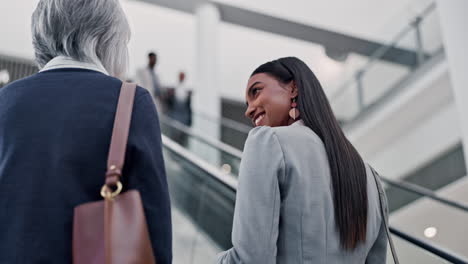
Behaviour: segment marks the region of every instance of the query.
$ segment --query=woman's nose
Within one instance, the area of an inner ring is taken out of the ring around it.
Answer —
[[[253,118],[253,114],[255,113],[255,108],[251,105],[249,105],[246,110],[245,112],[245,116],[250,119]]]

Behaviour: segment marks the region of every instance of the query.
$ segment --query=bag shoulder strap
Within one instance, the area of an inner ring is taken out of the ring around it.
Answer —
[[[118,182],[121,175],[124,163],[127,144],[134,101],[136,88],[136,84],[123,82],[121,88],[117,106],[109,151],[107,164],[106,181],[106,185],[114,185]]]
[[[399,262],[393,242],[393,241],[390,235],[388,221],[388,209],[384,204],[384,203],[383,199],[386,197],[379,178],[379,174],[374,170],[374,168],[369,165],[376,183],[380,205],[380,209],[383,220],[383,222],[390,247],[393,258],[395,264],[399,264]]]

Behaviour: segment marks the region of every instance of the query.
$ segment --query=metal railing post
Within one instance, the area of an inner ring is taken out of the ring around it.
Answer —
[[[421,23],[423,19],[420,15],[413,20],[412,27],[413,25],[415,31],[416,51],[417,66],[421,65],[424,61],[425,60],[423,42],[421,28]]]
[[[357,88],[357,98],[359,110],[357,111],[360,112],[364,109],[364,91],[362,79],[364,72],[362,71],[358,71],[355,76],[356,80]]]

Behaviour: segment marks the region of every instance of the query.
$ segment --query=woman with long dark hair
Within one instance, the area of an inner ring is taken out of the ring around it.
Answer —
[[[386,258],[387,240],[384,222],[386,214],[382,215],[379,198],[383,201],[385,210],[386,198],[382,192],[380,197],[371,168],[364,163],[360,155],[345,136],[336,119],[320,83],[306,64],[297,58],[287,57],[263,64],[253,72],[248,82],[246,93],[247,110],[245,114],[256,127],[250,132],[245,145],[239,176],[239,184],[236,201],[232,237],[233,248],[220,254],[218,263],[350,263],[385,263]]]

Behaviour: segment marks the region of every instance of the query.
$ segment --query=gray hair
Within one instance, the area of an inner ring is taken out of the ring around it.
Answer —
[[[37,7],[32,16],[32,35],[37,65],[41,68],[54,57],[62,55],[84,62],[91,62],[103,66],[112,76],[123,77],[127,69],[128,63],[128,50],[127,45],[130,38],[130,28],[123,10],[118,0],[40,0]]]

